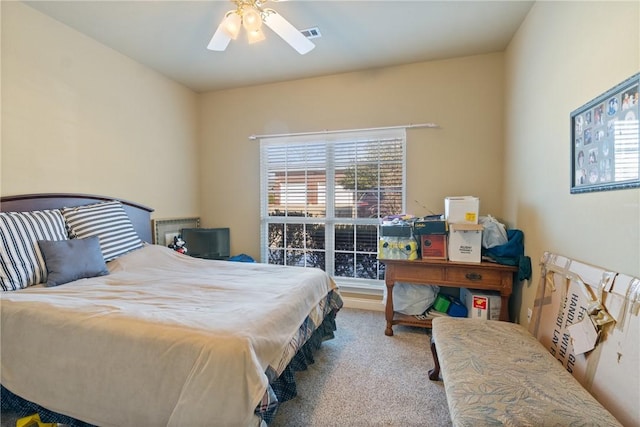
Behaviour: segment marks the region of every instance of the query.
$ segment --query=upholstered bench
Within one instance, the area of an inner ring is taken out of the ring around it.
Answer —
[[[513,323],[460,318],[439,318],[433,319],[431,348],[435,366],[429,373],[430,380],[438,380],[441,372],[453,426],[486,426],[493,425],[526,426],[615,426],[621,425],[524,327]]]

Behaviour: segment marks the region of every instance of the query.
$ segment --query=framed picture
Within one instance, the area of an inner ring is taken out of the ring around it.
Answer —
[[[570,193],[578,193],[640,187],[640,154],[639,95],[640,72],[571,113],[571,180]]]
[[[200,219],[197,217],[190,217],[188,218],[183,218],[157,219],[152,220],[153,234],[153,243],[158,245],[167,246],[173,242],[175,237],[181,234],[181,230],[185,228],[196,228],[200,227]]]

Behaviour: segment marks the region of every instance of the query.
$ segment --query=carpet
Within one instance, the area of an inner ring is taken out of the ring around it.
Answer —
[[[427,372],[433,367],[428,330],[421,328],[394,326],[394,336],[389,337],[384,334],[386,324],[383,312],[343,308],[338,314],[335,338],[324,342],[315,356],[316,362],[305,371],[295,373],[298,396],[280,406],[271,427],[289,427],[374,426],[421,426],[446,427],[451,426],[443,383],[430,381]]]

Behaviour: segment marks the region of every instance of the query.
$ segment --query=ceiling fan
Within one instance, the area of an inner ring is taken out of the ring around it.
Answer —
[[[245,30],[250,44],[264,40],[265,36],[262,30],[263,23],[301,54],[305,54],[316,46],[290,23],[273,9],[265,8],[266,0],[231,0],[236,6],[235,10],[228,11],[213,36],[207,47],[209,50],[224,51],[227,47],[231,39],[236,39],[242,26]]]

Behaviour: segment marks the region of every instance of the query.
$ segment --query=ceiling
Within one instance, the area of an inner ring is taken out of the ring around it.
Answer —
[[[483,1],[372,0],[368,1],[306,0],[271,1],[267,4],[300,30],[315,27],[319,29],[321,37],[312,39],[317,47],[305,55],[299,54],[269,29],[265,29],[266,41],[250,45],[241,36],[231,42],[224,52],[208,51],[206,46],[226,12],[235,8],[229,0],[201,1],[148,1],[25,1],[28,5],[115,50],[198,92],[225,89],[425,61],[503,51],[522,22],[534,2],[521,0]]]

